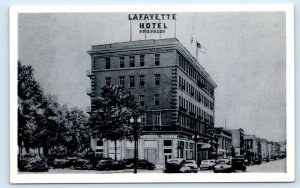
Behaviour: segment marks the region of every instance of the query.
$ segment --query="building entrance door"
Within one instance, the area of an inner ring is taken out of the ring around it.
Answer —
[[[165,154],[165,162],[172,157],[172,154],[168,153],[169,154]]]

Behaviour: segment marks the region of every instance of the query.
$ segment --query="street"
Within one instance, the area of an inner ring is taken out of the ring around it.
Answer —
[[[246,172],[261,172],[265,173],[272,172],[285,172],[286,170],[286,158],[282,159],[268,162],[264,162],[260,165],[258,165],[248,166]]]
[[[286,170],[286,159],[279,159],[281,160],[277,160],[268,162],[264,162],[260,165],[253,165],[247,166],[246,172],[244,173],[255,173],[260,172],[265,173],[272,172],[276,173],[277,172],[285,172]],[[123,173],[133,173],[133,169],[115,170],[109,171],[89,170],[78,170],[71,168],[59,169],[55,169],[51,168],[46,172],[41,172],[41,173],[62,174],[82,174],[80,173],[89,174],[104,174]],[[163,167],[158,167],[154,170],[152,170],[138,169],[138,173],[163,173]],[[198,171],[198,173],[213,173],[213,170],[200,170],[202,171]],[[34,174],[37,172],[20,172],[18,173],[25,174]],[[245,172],[239,171],[234,172],[237,173],[243,173]]]

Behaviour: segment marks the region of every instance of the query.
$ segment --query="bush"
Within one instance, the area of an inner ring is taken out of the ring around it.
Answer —
[[[40,172],[43,172],[48,171],[49,168],[44,159],[42,159],[38,156],[25,156],[24,159],[20,160],[19,159],[18,167],[20,171]]]

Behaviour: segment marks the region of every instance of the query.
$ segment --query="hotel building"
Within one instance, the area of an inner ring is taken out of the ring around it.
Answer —
[[[162,166],[168,158],[174,158],[195,159],[207,159],[209,155],[210,149],[206,147],[213,136],[209,134],[209,130],[214,128],[214,91],[217,86],[216,84],[205,70],[199,63],[176,38],[171,39],[147,40],[124,42],[92,46],[92,49],[88,51],[91,57],[91,70],[86,73],[91,78],[91,88],[87,89],[87,93],[91,98],[91,107],[88,113],[92,113],[95,108],[92,100],[101,95],[101,88],[105,85],[113,85],[118,84],[123,86],[127,89],[134,95],[137,102],[142,113],[143,136],[139,137],[138,148],[138,157]],[[91,146],[99,156],[114,158],[115,152],[113,143],[109,141],[91,140]],[[134,144],[128,141],[124,140],[117,143],[117,156],[119,160],[127,158],[133,158],[134,154]]]

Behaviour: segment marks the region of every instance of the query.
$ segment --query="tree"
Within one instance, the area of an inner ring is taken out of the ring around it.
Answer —
[[[18,142],[20,149],[19,154],[21,158],[22,152],[23,143],[27,151],[33,146],[36,142],[34,135],[37,129],[37,125],[35,123],[35,118],[36,114],[40,112],[40,108],[43,100],[43,93],[39,85],[33,76],[33,68],[30,66],[21,65],[18,61]]]
[[[118,140],[128,139],[133,140],[134,127],[129,122],[130,117],[134,116],[138,116],[139,112],[133,95],[129,94],[131,93],[123,87],[119,85],[107,85],[102,88],[101,96],[97,98],[92,101],[94,107],[91,114],[90,123],[92,127],[93,132],[93,136],[98,139],[101,139],[114,141],[115,147],[115,160],[117,160],[117,156],[116,153],[117,147],[116,145]]]
[[[24,145],[28,153],[29,148],[38,148],[39,154],[42,147],[44,150],[44,154],[48,154],[48,149],[53,149],[59,147],[63,147],[67,148],[68,154],[74,153],[77,150],[83,149],[89,144],[90,134],[87,116],[78,108],[73,108],[69,109],[66,105],[61,106],[57,101],[56,97],[52,95],[44,95],[41,88],[38,83],[34,78],[33,73],[33,68],[30,66],[21,65],[18,61],[18,142],[20,153],[19,151],[20,158],[22,155],[22,146]]]
[[[64,135],[64,145],[66,146],[68,155],[70,155],[76,152],[86,148],[89,146],[91,134],[88,124],[88,119],[87,117],[82,110],[76,107],[75,108],[67,109],[66,117],[65,118],[66,120],[65,125],[66,131]]]

